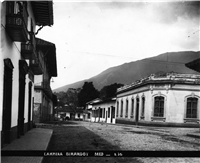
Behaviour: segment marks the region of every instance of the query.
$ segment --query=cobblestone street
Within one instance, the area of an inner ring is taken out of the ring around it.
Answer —
[[[37,127],[53,128],[54,132],[48,150],[70,150],[74,151],[89,150],[95,150],[103,151],[116,150],[147,151],[200,151],[200,139],[196,138],[188,137],[187,133],[193,132],[197,132],[200,130],[197,128],[164,128],[142,127],[138,127],[126,125],[113,125],[97,123],[83,122],[66,122],[65,124],[55,125],[41,125]],[[188,158],[184,157],[180,158],[176,158],[168,157],[170,158],[159,157],[159,154],[158,157],[153,157],[149,158],[145,157],[140,158],[136,157],[110,157],[112,158],[104,157],[101,158],[97,157],[81,158],[83,157],[69,158],[63,157],[61,158],[45,157],[43,163],[58,162],[58,158],[60,162],[92,162],[131,162],[136,162],[147,163],[152,162],[181,163],[195,163],[200,162],[200,158]]]

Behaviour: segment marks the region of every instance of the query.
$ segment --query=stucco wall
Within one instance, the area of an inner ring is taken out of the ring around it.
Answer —
[[[13,42],[7,34],[5,29],[6,8],[6,2],[2,2],[1,5],[1,44],[0,73],[0,105],[3,106],[3,80],[4,68],[4,64],[3,60],[7,58],[11,59],[11,61],[14,67],[13,72],[12,100],[11,123],[11,127],[17,126],[18,113],[18,109],[19,89],[19,60],[22,59],[21,54],[21,43],[19,42]],[[25,96],[24,111],[25,124],[28,120],[28,84],[30,80],[26,74]],[[27,25],[29,32],[30,30],[31,22],[30,18],[32,18],[33,20],[33,24],[35,24],[34,22],[33,14],[31,9],[30,2],[28,2],[28,11],[29,15],[28,20],[28,25]],[[1,106],[0,115],[0,122],[2,122],[2,108]],[[0,128],[2,131],[2,123],[0,123]],[[34,93],[32,89],[32,98]],[[35,31],[35,26],[34,29]]]
[[[152,120],[155,122],[159,121],[160,122],[180,123],[184,123],[184,119],[186,115],[186,110],[187,98],[190,97],[194,97],[198,98],[198,115],[197,117],[199,120],[200,116],[200,85],[177,84],[172,85],[168,84],[164,84],[158,86],[154,85],[150,85],[138,88],[121,93],[120,92],[117,96],[116,105],[116,110],[118,110],[117,119],[122,119],[131,121],[135,121],[136,119],[136,98],[139,98],[139,113],[138,120],[141,121],[147,121],[151,122]],[[154,118],[154,97],[156,97],[157,96],[163,96],[164,98],[164,118],[158,119]],[[141,118],[142,98],[143,97],[145,97],[145,104],[144,119]],[[133,98],[134,100],[134,115],[135,116],[131,117],[132,100]],[[126,118],[126,102],[128,99],[128,115]],[[121,113],[122,103],[121,101],[123,101],[123,116],[121,117]]]
[[[105,112],[103,111],[104,109],[102,109],[102,116],[101,118],[97,116],[95,119],[94,115],[92,115],[91,120],[93,122],[102,122],[111,123],[111,106],[114,107],[115,107],[115,103],[115,101],[110,101],[108,102],[103,103],[95,104],[92,106],[92,110],[94,110],[100,108],[105,108]],[[112,123],[115,123],[115,119],[114,117],[112,120]],[[110,107],[110,113],[109,111],[108,107],[109,109]],[[115,118],[115,113],[114,112],[114,116]],[[116,112],[116,108],[115,108],[115,112]],[[110,117],[108,115],[109,113]],[[107,119],[106,117],[107,114]]]

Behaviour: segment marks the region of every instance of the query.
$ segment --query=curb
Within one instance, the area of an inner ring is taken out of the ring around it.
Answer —
[[[200,140],[200,132],[199,134],[191,133],[186,135],[190,137],[199,138]]]

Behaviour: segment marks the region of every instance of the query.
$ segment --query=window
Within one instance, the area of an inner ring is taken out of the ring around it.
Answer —
[[[121,101],[121,112],[120,117],[123,117],[123,101]]]
[[[105,108],[103,108],[103,118],[105,118]]]
[[[133,119],[134,109],[134,99],[132,99],[131,103],[132,101],[131,108],[131,116]]]
[[[80,114],[78,114],[78,118],[80,118]]]
[[[128,98],[126,101],[126,112],[125,117],[128,117]]]
[[[116,117],[118,117],[119,105],[119,101],[117,101],[117,108]]]
[[[154,116],[157,117],[163,117],[164,115],[164,97],[160,96],[158,96],[154,98]]]
[[[108,118],[110,118],[110,106],[108,109]]]
[[[187,98],[187,105],[186,118],[197,118],[197,109],[198,99],[197,98],[189,97],[191,98]]]
[[[141,116],[144,117],[145,107],[145,97],[142,97],[142,109]]]

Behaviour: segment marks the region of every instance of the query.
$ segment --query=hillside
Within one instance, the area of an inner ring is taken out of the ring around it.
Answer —
[[[67,91],[68,88],[81,88],[83,85],[85,81],[92,81],[96,89],[100,90],[102,88],[107,85],[109,85],[115,83],[129,84],[136,80],[144,77],[149,75],[153,73],[162,72],[171,72],[171,71],[179,73],[186,73],[199,74],[199,73],[190,69],[185,66],[185,63],[187,63],[195,59],[200,58],[200,52],[186,51],[182,51],[184,52],[172,52],[164,53],[154,57],[147,58],[145,59],[132,62],[123,64],[115,67],[112,67],[93,77],[87,80],[79,81],[53,90],[53,92]]]

